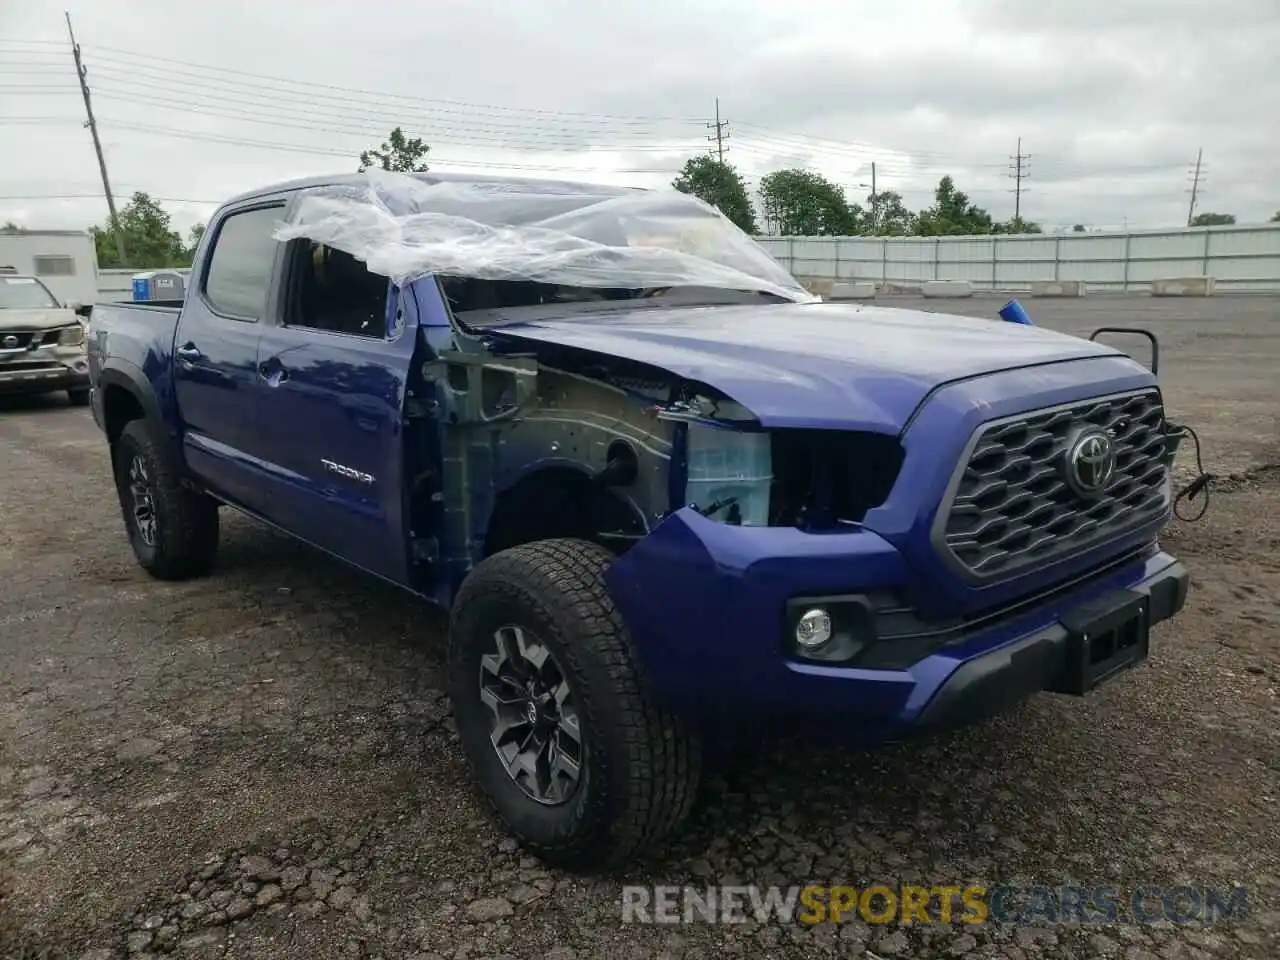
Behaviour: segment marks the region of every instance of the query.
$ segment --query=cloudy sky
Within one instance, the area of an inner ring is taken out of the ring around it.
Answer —
[[[360,150],[377,144],[396,123],[430,143],[432,167],[656,185],[668,182],[687,157],[705,150],[717,96],[729,128],[728,156],[754,184],[771,170],[795,165],[820,171],[858,198],[867,193],[874,161],[878,187],[900,191],[913,209],[927,205],[938,178],[946,173],[999,220],[1014,213],[1010,165],[1020,137],[1029,159],[1022,214],[1051,228],[1082,222],[1096,228],[1174,226],[1186,219],[1191,166],[1203,146],[1204,174],[1199,211],[1231,212],[1242,222],[1267,220],[1280,206],[1280,0],[797,0],[788,4],[758,0],[530,0],[526,2],[347,0],[243,4],[182,0],[66,0],[81,45],[115,194],[145,190],[162,200],[181,230],[207,217],[217,200],[244,189],[294,176],[354,169]],[[33,227],[80,227],[105,218],[101,186],[67,43],[62,4],[47,0],[0,0],[0,216]]]

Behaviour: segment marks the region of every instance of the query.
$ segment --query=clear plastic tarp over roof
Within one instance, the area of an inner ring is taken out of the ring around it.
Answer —
[[[348,253],[400,285],[431,274],[475,279],[532,281],[574,287],[639,288],[686,286],[766,292],[794,301],[816,300],[776,260],[714,207],[675,190],[643,191],[539,181],[438,180],[382,171],[368,171],[358,182],[314,188],[304,192],[274,236],[281,241],[304,237]]]

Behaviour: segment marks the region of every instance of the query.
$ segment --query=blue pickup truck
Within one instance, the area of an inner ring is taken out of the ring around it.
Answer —
[[[796,720],[878,741],[965,723],[1039,691],[1081,695],[1147,658],[1150,626],[1180,611],[1189,575],[1156,539],[1172,513],[1170,466],[1178,443],[1153,372],[1115,348],[1029,326],[866,305],[822,303],[714,209],[684,194],[562,183],[377,173],[277,184],[228,201],[208,223],[183,303],[97,305],[88,330],[93,413],[108,442],[126,532],[140,565],[159,579],[192,578],[214,568],[221,507],[232,507],[450,610],[447,681],[458,731],[478,784],[509,831],[545,860],[585,869],[620,864],[654,844],[680,824],[694,797],[706,745],[734,718]]]

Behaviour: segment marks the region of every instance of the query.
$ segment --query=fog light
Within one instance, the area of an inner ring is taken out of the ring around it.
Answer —
[[[821,608],[808,609],[796,622],[795,633],[796,642],[802,649],[813,650],[828,642],[832,635],[832,622],[830,616],[826,610]]]

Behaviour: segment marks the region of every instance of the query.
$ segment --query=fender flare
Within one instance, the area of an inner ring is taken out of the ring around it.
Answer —
[[[127,391],[138,403],[147,419],[159,425],[164,425],[164,419],[161,412],[159,401],[151,384],[141,369],[126,361],[117,361],[102,369],[97,379],[96,388],[104,398],[100,401],[103,411],[103,431],[107,431],[105,404],[106,389],[113,387],[119,387]]]

